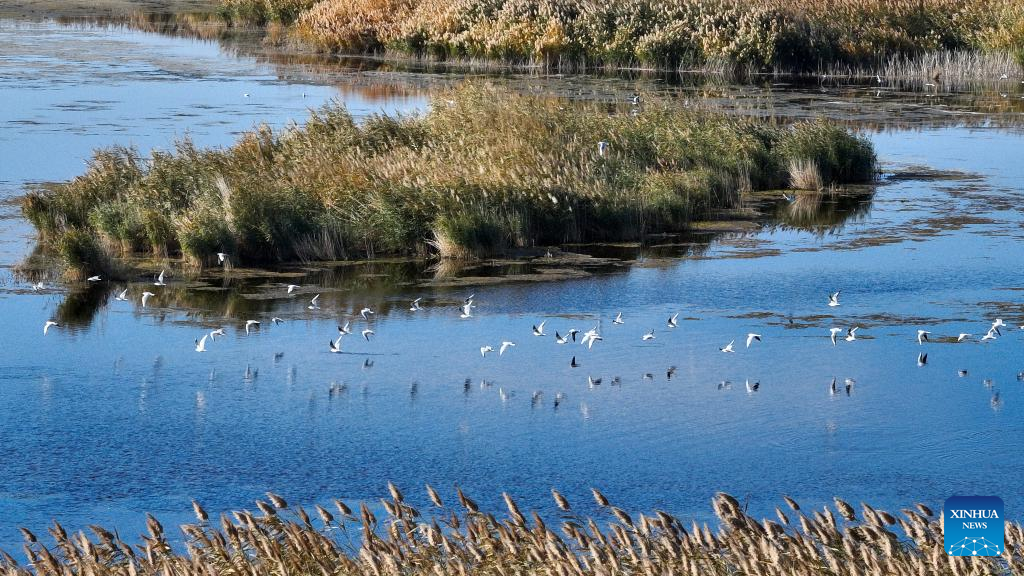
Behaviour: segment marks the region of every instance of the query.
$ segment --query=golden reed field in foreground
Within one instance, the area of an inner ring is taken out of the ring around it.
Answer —
[[[507,509],[498,516],[481,510],[472,499],[457,490],[457,504],[449,505],[429,485],[426,490],[432,505],[422,513],[407,503],[401,491],[389,484],[390,499],[382,499],[380,518],[363,503],[356,512],[339,500],[331,510],[318,505],[313,512],[291,506],[279,496],[268,493],[268,502],[256,501],[257,512],[238,511],[213,519],[195,502],[196,523],[182,526],[184,544],[177,543],[152,516],[140,544],[131,545],[105,529],[90,525],[88,533],[69,534],[57,523],[49,530],[53,542],[49,546],[25,529],[27,567],[4,553],[0,574],[93,575],[371,575],[428,574],[563,575],[664,574],[687,575],[748,574],[771,575],[912,575],[1022,574],[1024,535],[1019,524],[1008,524],[1003,557],[949,557],[943,551],[941,517],[922,504],[894,515],[862,503],[859,510],[836,497],[834,509],[805,510],[786,496],[787,508],[776,508],[776,518],[759,520],[747,515],[736,498],[720,492],[712,501],[719,527],[684,525],[679,519],[660,511],[633,517],[596,490],[592,492],[601,512],[594,518],[578,516],[565,496],[552,490],[559,517],[545,521],[534,511],[525,516],[511,496],[504,494]]]
[[[902,60],[927,54],[969,52],[983,53],[994,64],[976,73],[1019,75],[1024,61],[1024,2],[1013,0],[324,0],[222,0],[222,12],[233,20],[262,23],[295,21],[296,36],[319,49],[340,52],[393,52],[440,59],[478,58],[563,67],[623,66],[718,69],[741,67],[753,70],[816,71],[846,67],[891,68]]]

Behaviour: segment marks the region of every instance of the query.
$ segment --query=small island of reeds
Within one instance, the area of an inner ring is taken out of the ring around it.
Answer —
[[[228,148],[201,149],[184,139],[171,151],[156,151],[143,158],[133,149],[113,148],[96,152],[85,173],[71,181],[30,192],[23,200],[23,212],[40,233],[40,239],[78,274],[110,271],[117,257],[149,252],[156,256],[180,256],[196,265],[216,263],[218,252],[230,254],[234,264],[350,259],[403,253],[467,259],[495,254],[509,248],[558,245],[563,243],[641,240],[648,234],[685,230],[692,221],[737,204],[746,192],[790,187],[801,188],[868,182],[875,176],[875,156],[869,141],[823,119],[784,125],[764,119],[745,118],[658,100],[610,113],[607,105],[508,94],[471,84],[435,97],[426,113],[407,116],[373,116],[357,123],[343,106],[331,103],[312,113],[306,124],[280,130],[254,129]]]

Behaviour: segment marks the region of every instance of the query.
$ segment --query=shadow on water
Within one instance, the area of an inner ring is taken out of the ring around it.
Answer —
[[[562,249],[534,250],[527,257],[515,253],[504,258],[476,261],[403,259],[316,263],[284,266],[267,270],[216,268],[195,272],[176,272],[172,265],[167,286],[156,289],[149,274],[128,283],[73,283],[56,310],[55,319],[69,329],[88,329],[97,314],[127,288],[134,313],[166,321],[169,313],[175,313],[175,321],[207,326],[275,316],[288,320],[316,317],[320,310],[309,308],[311,298],[319,293],[322,308],[349,310],[354,316],[365,302],[375,302],[379,319],[395,310],[405,312],[409,302],[394,296],[420,294],[424,288],[435,289],[434,303],[457,305],[465,295],[455,290],[493,284],[569,280],[597,274],[620,273],[630,265],[651,260],[671,267],[681,259],[738,256],[734,253],[708,256],[718,239],[732,232],[695,230],[683,233],[654,235],[639,243],[571,245]],[[839,231],[847,222],[859,220],[869,213],[874,186],[861,186],[846,190],[794,193],[792,202],[778,196],[760,195],[747,201],[757,221],[749,223],[759,230],[794,229],[822,235]],[[142,269],[159,270],[164,263],[146,260]],[[145,308],[141,304],[142,292],[153,292]],[[39,277],[37,270],[23,275],[34,280]],[[289,294],[288,285],[301,287]],[[184,311],[184,321],[176,314]]]

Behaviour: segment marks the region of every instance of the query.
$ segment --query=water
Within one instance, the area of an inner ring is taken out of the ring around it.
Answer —
[[[570,280],[535,282],[567,268],[559,256],[520,263],[487,263],[459,271],[415,261],[384,261],[331,268],[295,266],[264,275],[215,270],[198,279],[172,272],[166,289],[141,278],[130,286],[131,302],[113,300],[123,285],[52,285],[37,293],[9,271],[32,247],[29,227],[8,204],[0,237],[6,277],[0,296],[4,346],[0,356],[0,518],[0,545],[11,550],[20,540],[17,525],[40,530],[55,516],[71,529],[95,523],[141,534],[145,510],[169,524],[188,521],[192,497],[211,510],[239,509],[270,489],[304,506],[336,499],[377,501],[390,479],[419,504],[425,482],[450,499],[458,485],[487,508],[498,509],[503,489],[528,506],[551,511],[550,488],[556,487],[587,513],[592,485],[629,512],[661,509],[700,521],[711,521],[709,499],[719,489],[735,494],[756,515],[769,514],[785,492],[805,505],[820,505],[837,496],[893,510],[920,500],[937,508],[951,494],[996,494],[1008,499],[1011,518],[1022,458],[1024,340],[1024,262],[1020,107],[992,92],[935,96],[851,87],[805,90],[717,87],[713,96],[741,110],[773,108],[777,115],[828,113],[868,129],[887,171],[877,188],[790,206],[773,195],[760,205],[774,216],[767,224],[664,242],[662,247],[584,247],[579,250],[628,258],[585,267]],[[118,143],[157,148],[186,133],[202,145],[224,145],[257,122],[285,125],[331,97],[341,97],[358,113],[422,109],[424,95],[400,89],[369,102],[357,91],[280,77],[280,69],[260,60],[220,52],[216,44],[119,30],[5,23],[0,25],[2,198],[17,197],[26,183],[67,178],[79,172],[92,147]],[[648,81],[506,77],[493,80],[566,95],[569,85],[595,85],[587,97],[603,97]],[[597,325],[606,339],[589,350],[579,344],[555,345],[552,334]],[[978,339],[996,317],[1009,324],[998,341],[952,344],[937,338],[970,331]],[[356,327],[339,354],[329,354],[327,342],[346,318]],[[858,341],[831,346],[828,328],[860,325]],[[195,338],[220,325],[228,334],[194,353]],[[474,318],[460,319],[458,305],[470,292],[476,295]],[[503,357],[478,353],[505,340],[517,343]],[[421,82],[428,72],[394,75],[400,86]],[[920,347],[914,339],[918,328],[930,330],[936,341]],[[828,308],[827,293],[841,289],[841,307]],[[43,336],[41,326],[51,317],[65,325]],[[548,337],[531,336],[531,327],[544,319]],[[146,309],[137,300],[142,290],[157,292]],[[263,327],[246,336],[246,319],[261,319]],[[747,332],[761,333],[763,342],[743,347]],[[377,311],[367,322],[357,315],[365,305]],[[365,325],[377,332],[369,342],[358,335]],[[421,312],[407,310],[414,297],[423,297]],[[735,355],[717,350],[735,339]],[[318,292],[321,310],[306,308]],[[289,298],[284,285],[304,286]],[[678,329],[665,324],[678,311]],[[833,376],[841,391],[828,393]],[[610,321],[621,310],[625,325]],[[653,328],[657,339],[640,341]]]

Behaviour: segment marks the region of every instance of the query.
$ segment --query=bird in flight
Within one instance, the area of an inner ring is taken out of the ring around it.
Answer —
[[[761,335],[753,333],[748,333],[746,341],[746,347],[749,348],[753,341],[761,342]]]
[[[837,343],[837,335],[842,332],[842,328],[832,327],[834,328],[830,328],[830,340],[835,347]]]
[[[248,336],[251,329],[258,329],[261,323],[257,320],[246,320],[245,325],[245,331]]]
[[[511,347],[515,347],[515,343],[510,341],[503,341],[499,349],[499,356],[503,355],[506,350]]]
[[[539,324],[532,327],[533,335],[538,336],[545,336],[544,329],[545,324],[546,320]]]
[[[316,294],[311,300],[310,306],[306,307],[310,310],[319,310],[320,308],[318,304],[318,300],[320,296],[320,294]]]
[[[931,332],[924,330],[917,330],[917,340],[920,346],[923,342],[928,341],[928,335]]]
[[[839,298],[841,291],[837,291],[829,294],[829,298],[828,305],[831,307],[836,307],[840,305]]]
[[[677,323],[678,313],[674,313],[669,319],[666,325],[670,328],[676,328],[678,324]]]
[[[208,334],[204,334],[201,339],[197,339],[194,344],[196,344],[195,349],[196,352],[206,352],[206,341],[209,336]]]
[[[43,334],[45,335],[47,334],[50,327],[60,327],[60,325],[57,321],[49,320],[45,322],[43,329]]]
[[[733,349],[734,341],[730,341],[730,343],[723,347],[719,348],[720,351],[724,353],[733,353],[734,351]]]
[[[165,271],[163,270],[162,269],[156,280],[154,283],[154,286],[166,286],[166,284],[164,280],[165,278]]]

